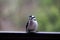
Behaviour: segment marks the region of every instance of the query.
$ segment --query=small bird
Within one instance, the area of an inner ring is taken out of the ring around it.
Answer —
[[[29,33],[34,33],[38,31],[38,23],[35,17],[36,16],[30,15],[28,21],[26,25],[26,32]]]

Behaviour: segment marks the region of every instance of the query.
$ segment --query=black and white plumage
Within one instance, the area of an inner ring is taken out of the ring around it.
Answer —
[[[38,23],[35,17],[36,16],[31,15],[30,17],[29,15],[29,19],[26,25],[26,32],[29,32],[27,33],[32,32],[34,33],[38,31]]]

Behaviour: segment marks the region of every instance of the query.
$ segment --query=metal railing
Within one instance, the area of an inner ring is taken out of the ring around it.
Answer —
[[[27,33],[24,31],[0,31],[0,33]],[[37,32],[35,33],[47,34],[60,34],[60,32]]]

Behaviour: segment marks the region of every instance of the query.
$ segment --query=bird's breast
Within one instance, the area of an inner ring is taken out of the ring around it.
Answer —
[[[30,20],[29,29],[35,29],[37,24],[37,22],[33,21],[35,22],[31,21]]]
[[[34,25],[33,24],[33,21],[30,21],[30,26]]]

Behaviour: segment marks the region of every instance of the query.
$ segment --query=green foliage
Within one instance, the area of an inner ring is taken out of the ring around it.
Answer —
[[[58,6],[57,8],[56,5],[53,4],[57,1],[59,0],[56,0],[55,2],[52,0],[40,0],[40,8],[39,6],[38,10],[36,10],[35,14],[37,18],[39,25],[38,31],[39,30],[40,31],[44,31],[53,32],[56,31],[54,32],[59,32],[60,30],[60,18]],[[42,6],[42,7],[41,8],[41,6]]]
[[[44,6],[49,6],[53,4],[53,0],[39,0],[38,3],[39,1],[39,6],[46,7]]]

